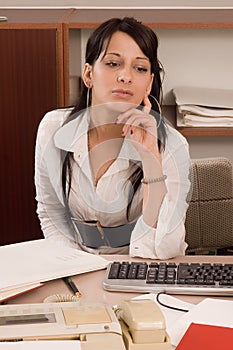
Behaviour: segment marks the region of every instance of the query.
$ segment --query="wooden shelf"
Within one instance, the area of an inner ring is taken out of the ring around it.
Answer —
[[[75,9],[70,15],[68,23],[70,28],[94,28],[104,21],[112,17],[123,17],[125,16],[134,17],[153,28],[233,28],[233,9],[221,9],[216,10],[212,9],[170,9],[131,9],[114,9],[114,11],[110,9],[101,9],[97,10],[89,9]]]
[[[219,128],[211,127],[177,127],[177,130],[182,134],[185,136],[233,136],[233,127],[217,127]]]
[[[0,22],[0,29],[3,25],[14,24],[18,24],[22,23],[23,25],[28,24],[50,24],[54,23],[55,24],[62,23],[66,22],[70,15],[73,11],[70,9],[0,9],[0,16],[5,16],[8,20],[5,22]]]
[[[49,23],[65,23],[71,28],[94,28],[104,21],[112,17],[122,17],[127,16],[136,18],[152,28],[233,28],[233,9],[151,9],[97,9],[6,9],[2,8],[0,11],[0,15],[8,18],[8,22],[1,22],[0,26],[15,23],[21,23],[25,24],[30,23],[38,23],[42,24]]]

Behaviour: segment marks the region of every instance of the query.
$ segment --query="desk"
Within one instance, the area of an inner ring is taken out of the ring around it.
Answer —
[[[74,276],[73,279],[82,294],[82,301],[93,302],[104,302],[114,306],[122,300],[131,298],[141,294],[137,293],[130,293],[112,292],[104,291],[102,287],[102,283],[106,269],[98,271],[87,273],[80,275]],[[70,294],[70,291],[62,279],[47,282],[45,286],[41,288],[17,297],[9,301],[9,304],[26,303],[36,303],[43,302],[44,299],[50,295],[55,294]],[[183,256],[178,258],[169,259],[169,262],[187,262],[189,263],[194,262],[227,263],[233,263],[233,256]],[[137,258],[131,258],[126,255],[106,255],[103,257],[109,260],[120,261],[124,260],[127,261],[143,261],[143,259]],[[205,298],[204,296],[174,295],[184,301],[196,304]],[[220,297],[228,300],[232,300],[232,297]],[[219,298],[218,296],[213,298]]]
[[[122,300],[131,298],[141,294],[137,293],[110,292],[103,290],[102,283],[106,269],[93,272],[87,273],[81,275],[73,276],[73,280],[77,285],[82,294],[81,300],[88,302],[104,302],[113,305],[117,304]],[[54,294],[70,294],[70,291],[62,279],[51,281],[46,283],[44,287],[41,288],[15,298],[9,301],[9,304],[28,303],[36,303],[43,302],[44,298]],[[178,257],[168,261],[177,263],[182,262],[216,263],[233,263],[233,256],[186,256],[182,257]],[[114,256],[110,255],[106,255],[105,258],[110,261],[112,260],[117,261],[144,261],[143,259],[135,258],[131,258],[125,255],[121,255]],[[196,304],[205,298],[204,296],[173,295],[184,301]],[[221,297],[221,299],[232,300],[232,297]],[[216,299],[220,297],[212,297]],[[173,350],[176,348],[172,347]]]

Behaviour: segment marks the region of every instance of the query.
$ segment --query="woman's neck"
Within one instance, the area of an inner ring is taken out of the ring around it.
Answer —
[[[89,108],[90,124],[89,123],[90,129],[95,128],[101,126],[103,127],[107,125],[111,125],[115,124],[115,122],[120,113],[118,110],[112,110],[108,104],[104,105],[96,105]]]
[[[90,150],[97,145],[103,142],[111,140],[118,140],[117,143],[119,146],[119,140],[121,144],[123,140],[122,133],[122,125],[118,124],[103,124],[105,125],[94,126],[96,127],[89,128],[88,135],[88,142],[89,150]]]

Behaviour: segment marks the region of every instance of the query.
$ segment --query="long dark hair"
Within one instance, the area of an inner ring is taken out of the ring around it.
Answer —
[[[123,19],[117,18],[110,19],[103,23],[96,29],[94,31],[89,38],[86,47],[85,62],[93,65],[100,55],[103,50],[107,48],[113,34],[118,31],[128,34],[138,45],[142,51],[149,59],[151,67],[151,71],[154,75],[151,91],[151,94],[154,98],[149,97],[152,106],[151,111],[157,121],[158,127],[158,146],[161,151],[165,144],[166,138],[166,133],[165,124],[162,118],[158,104],[162,102],[162,90],[161,73],[162,69],[157,55],[158,43],[158,39],[154,31],[135,19],[130,17],[124,17]],[[68,153],[64,156],[62,176],[62,180],[63,190],[67,199],[71,187],[72,171],[72,167],[71,165],[72,153]],[[81,90],[79,99],[65,123],[79,116],[80,112],[87,108],[87,99],[91,105],[91,93],[89,99],[87,98],[88,90],[82,80],[81,85]],[[134,194],[139,187],[142,176],[143,176],[141,167],[138,167],[130,179],[132,183]],[[131,193],[131,198],[133,197]]]

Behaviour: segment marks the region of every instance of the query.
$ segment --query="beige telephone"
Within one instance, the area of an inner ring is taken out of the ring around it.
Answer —
[[[123,301],[115,311],[108,305],[103,303],[69,302],[26,304],[2,305],[0,316],[0,341],[55,340],[79,340],[81,345],[81,350],[103,350],[107,349],[116,350],[145,350],[149,349],[158,350],[171,350],[170,343],[165,330],[165,324],[162,313],[153,301],[148,299],[142,300],[129,300]]]
[[[123,337],[125,344],[127,350],[169,350],[172,348],[166,329],[164,316],[159,308],[152,300],[148,299],[133,299],[129,300],[126,300],[121,303],[117,311],[117,315],[122,327]]]

